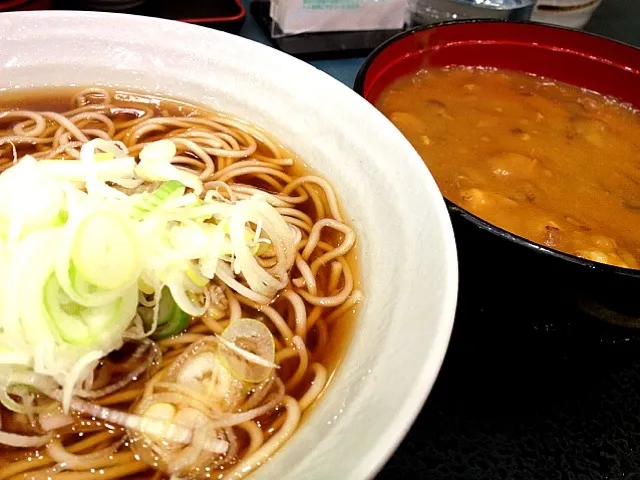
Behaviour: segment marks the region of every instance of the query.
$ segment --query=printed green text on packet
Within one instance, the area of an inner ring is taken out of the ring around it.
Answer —
[[[360,0],[303,0],[303,10],[318,10],[341,9],[347,10],[348,9],[357,9],[360,4]]]

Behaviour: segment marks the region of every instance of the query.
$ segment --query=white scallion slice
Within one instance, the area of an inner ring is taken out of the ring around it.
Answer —
[[[83,277],[86,281],[102,289],[113,289],[126,287],[137,279],[138,269],[138,254],[135,238],[125,220],[110,212],[97,212],[85,218],[78,227],[71,253],[71,259],[79,275]]]
[[[225,329],[220,338],[219,353],[222,365],[235,377],[246,382],[257,383],[262,381],[269,377],[277,366],[275,362],[275,342],[272,334],[264,323],[254,319],[243,318],[234,321]]]

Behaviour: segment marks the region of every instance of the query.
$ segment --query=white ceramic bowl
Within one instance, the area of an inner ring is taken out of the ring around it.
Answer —
[[[340,369],[324,398],[288,444],[252,477],[304,480],[355,480],[372,478],[398,445],[418,413],[433,384],[445,354],[453,322],[457,291],[457,263],[453,233],[442,197],[420,158],[400,133],[375,108],[339,82],[303,62],[255,42],[200,27],[156,19],[112,14],[77,12],[0,13],[0,90],[40,86],[105,84],[139,89],[195,101],[239,116],[263,126],[333,183],[358,234],[363,286],[366,298],[361,308],[354,336]]]

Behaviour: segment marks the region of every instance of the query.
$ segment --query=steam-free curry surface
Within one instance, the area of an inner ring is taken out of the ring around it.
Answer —
[[[424,70],[395,82],[381,96],[376,105],[404,134],[422,156],[446,198],[489,222],[535,242],[561,251],[604,263],[639,269],[640,248],[640,114],[632,109],[605,97],[562,83],[520,73],[481,69],[451,68]]]

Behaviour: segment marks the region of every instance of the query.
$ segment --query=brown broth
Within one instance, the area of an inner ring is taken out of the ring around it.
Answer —
[[[634,268],[640,267],[640,114],[627,106],[598,94],[559,82],[516,72],[474,68],[426,69],[398,80],[383,93],[376,105],[404,134],[422,156],[446,198],[493,224],[533,241],[564,252],[605,263]]]
[[[86,87],[61,87],[0,92],[0,111],[13,110],[26,110],[63,112],[71,109],[71,98]],[[329,380],[323,392],[309,409],[304,412],[303,421],[307,418],[330,384],[341,363],[352,336],[356,321],[356,313],[355,308],[335,322],[329,330],[329,341],[325,350],[312,360],[322,363],[326,367]],[[176,116],[188,116],[211,110],[204,106],[179,100],[128,91],[111,91],[118,105],[125,107],[131,103],[151,105],[156,115],[165,110]],[[0,470],[9,463],[29,458],[35,461],[47,452],[44,447],[36,450],[3,448],[0,444]],[[314,170],[295,155],[291,154],[295,165],[285,168],[285,172],[296,177],[307,175],[319,175]],[[357,246],[345,257],[354,275],[354,289],[361,289],[361,284]],[[125,477],[133,479],[169,478],[167,477],[154,477],[154,470]],[[298,207],[313,218],[314,210],[313,203],[308,201]],[[326,241],[341,241],[340,236],[333,234],[323,234],[322,239]],[[33,152],[30,147],[19,147],[19,156]],[[0,135],[9,122],[0,118]],[[312,378],[303,380],[302,387],[308,386]],[[121,404],[112,407],[124,409],[131,405]],[[271,139],[279,146],[286,149],[277,140]],[[343,209],[341,208],[346,223],[349,223]],[[267,187],[265,185],[259,185],[252,181],[255,186]],[[100,473],[96,472],[95,477],[99,479]],[[0,405],[0,415],[4,408]]]

